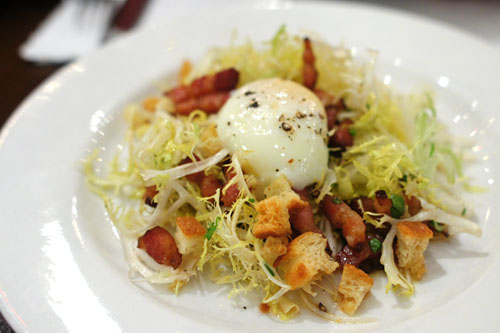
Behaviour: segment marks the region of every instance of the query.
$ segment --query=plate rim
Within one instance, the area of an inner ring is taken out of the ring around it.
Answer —
[[[135,32],[123,38],[112,42],[100,49],[59,69],[45,80],[27,96],[9,117],[0,130],[0,150],[9,139],[10,130],[30,111],[29,102],[43,90],[47,83],[57,78],[62,78],[74,64],[85,63],[101,55],[106,50],[111,50],[121,43],[127,43],[142,36],[158,32],[161,28],[159,25],[153,27]],[[356,10],[368,8],[387,13],[388,12],[394,15],[408,17],[412,19],[426,24],[438,29],[446,29],[453,33],[482,44],[482,46],[496,53],[500,56],[500,49],[469,32],[446,23],[441,22],[435,19],[417,14],[405,12],[405,11],[384,6],[380,6],[372,4],[350,3],[337,2],[333,3],[315,2],[294,2],[292,7],[288,9],[279,9],[280,11],[285,10],[297,10],[301,7],[327,7],[329,8],[339,6]],[[4,303],[3,297],[0,297],[0,308],[5,319],[17,332],[23,332],[27,331],[25,327],[20,325],[18,321]],[[241,9],[235,10],[232,9],[224,12],[241,12]],[[163,25],[168,26],[174,23],[170,22]],[[258,9],[266,11],[268,9]]]

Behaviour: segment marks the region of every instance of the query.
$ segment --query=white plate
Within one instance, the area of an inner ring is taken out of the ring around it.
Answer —
[[[492,330],[500,328],[499,245],[500,231],[498,201],[499,162],[496,156],[500,139],[497,117],[499,109],[500,51],[464,33],[424,19],[384,9],[348,4],[316,4],[286,4],[274,10],[244,9],[229,12],[225,11],[194,17],[122,39],[86,58],[64,68],[38,88],[18,109],[5,126],[0,136],[0,164],[2,189],[0,204],[0,309],[17,332],[45,332],[81,331],[85,332],[229,330],[325,331],[333,328],[362,329],[458,330],[468,331],[480,326]],[[258,313],[257,304],[243,298],[228,300],[226,288],[216,289],[208,283],[194,282],[177,297],[168,293],[154,294],[139,288],[127,279],[127,268],[118,241],[105,217],[102,202],[87,191],[78,163],[93,144],[112,150],[122,128],[121,107],[153,90],[156,81],[174,73],[184,58],[198,59],[210,46],[228,44],[233,27],[241,34],[257,40],[267,40],[283,22],[293,33],[305,28],[316,32],[332,43],[343,41],[359,50],[368,48],[380,50],[379,72],[382,78],[391,75],[392,84],[403,89],[420,84],[435,86],[441,118],[453,127],[454,132],[477,139],[474,151],[479,163],[467,170],[477,184],[490,187],[488,193],[474,197],[476,219],[485,230],[481,240],[464,234],[448,243],[431,243],[428,257],[429,273],[417,287],[417,294],[408,301],[383,292],[385,279],[381,273],[377,276],[373,292],[360,311],[360,317],[378,317],[378,322],[369,326],[345,326],[329,323],[308,314],[306,310],[291,322],[283,323]]]

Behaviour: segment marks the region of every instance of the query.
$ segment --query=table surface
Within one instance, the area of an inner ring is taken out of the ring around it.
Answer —
[[[28,94],[46,78],[56,71],[62,65],[40,65],[27,62],[18,57],[18,48],[36,27],[60,1],[54,0],[26,0],[24,1],[3,1],[0,5],[0,31],[6,31],[10,33],[2,35],[2,51],[0,55],[0,90],[4,92],[0,102],[0,126],[4,123],[16,108]],[[371,0],[366,2],[399,8],[432,17],[446,22],[468,31],[500,47],[500,1],[492,0],[409,0],[405,1],[391,0]],[[163,1],[158,0],[150,2],[143,16],[148,20],[142,20],[139,27],[146,27],[153,22],[158,15],[164,20],[165,7],[170,6],[170,13],[177,11],[175,15],[179,16],[192,7],[194,3],[182,2],[181,6],[173,5],[171,1]],[[0,333],[13,333],[13,331],[0,314]]]

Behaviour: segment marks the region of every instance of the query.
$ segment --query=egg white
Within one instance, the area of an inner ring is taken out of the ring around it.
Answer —
[[[294,82],[280,79],[264,79],[247,84],[234,92],[230,98],[219,112],[217,122],[217,133],[224,147],[239,158],[245,171],[253,174],[259,179],[266,184],[283,174],[288,178],[294,188],[300,189],[322,179],[328,163],[327,132],[326,114],[322,104],[314,93],[301,85]]]

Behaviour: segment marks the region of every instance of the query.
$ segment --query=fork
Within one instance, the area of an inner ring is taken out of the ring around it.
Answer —
[[[124,0],[68,0],[76,3],[74,15],[76,16],[74,21],[78,29],[82,34],[82,38],[90,38],[99,43],[103,41],[111,24],[114,14],[120,9],[124,2]]]

